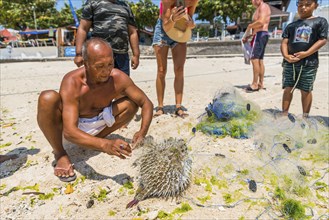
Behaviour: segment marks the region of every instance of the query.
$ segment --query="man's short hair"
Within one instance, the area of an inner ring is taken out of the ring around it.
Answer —
[[[111,48],[110,44],[108,42],[101,38],[95,37],[96,38],[92,38],[84,42],[82,49],[82,56],[84,61],[87,61],[88,59],[88,53],[87,48],[90,46],[88,45],[95,44],[102,44],[106,45]]]

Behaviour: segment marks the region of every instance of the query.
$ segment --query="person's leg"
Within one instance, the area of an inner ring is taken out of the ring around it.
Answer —
[[[265,52],[265,50],[269,37],[269,36],[267,32],[262,32],[261,36],[259,40],[259,46],[260,54],[258,58],[259,58],[260,71],[259,74],[258,88],[260,89],[264,89],[264,82],[265,66],[263,61]]]
[[[184,118],[189,115],[183,111],[182,106],[183,95],[184,83],[184,67],[186,59],[186,54],[187,48],[186,43],[178,43],[172,50],[175,77],[174,82],[175,97],[176,107],[175,114],[180,117]]]
[[[251,61],[253,68],[253,76],[252,85],[251,83],[250,88],[253,90],[257,90],[258,88],[258,81],[260,76],[261,68],[262,68],[260,63],[260,59],[251,59]]]
[[[312,103],[312,93],[311,91],[309,92],[301,90],[301,98],[303,113],[303,117],[308,117],[311,107]]]
[[[157,62],[157,70],[156,87],[158,106],[157,113],[156,111],[155,116],[163,114],[164,99],[165,87],[166,83],[165,81],[167,70],[167,61],[169,46],[159,46],[155,45],[154,48],[155,53]]]
[[[178,43],[172,50],[173,61],[174,67],[174,71],[175,75],[174,84],[175,95],[176,109],[180,108],[182,104],[183,95],[184,81],[184,68],[186,57],[186,52],[187,48],[186,43]],[[175,112],[179,115],[181,115],[184,113],[183,110],[178,110],[178,112]]]
[[[63,146],[63,134],[61,97],[56,91],[48,90],[42,92],[39,97],[38,103],[37,118],[38,123],[41,130],[50,144],[53,149],[54,157],[55,155],[56,164],[55,175],[64,177],[73,176],[75,175],[74,171],[69,158]]]
[[[259,75],[258,88],[260,89],[264,89],[264,80],[265,68],[264,64],[263,59],[261,59],[259,60],[260,70]]]
[[[117,100],[112,103],[112,111],[113,115],[115,118],[115,122],[111,127],[107,127],[98,134],[97,137],[105,137],[121,127],[126,124],[130,122],[138,111],[138,106],[132,101],[128,98],[124,97]]]
[[[293,93],[291,93],[293,87],[286,87],[284,90],[283,94],[282,103],[282,109],[283,115],[288,115],[289,108],[293,97]]]

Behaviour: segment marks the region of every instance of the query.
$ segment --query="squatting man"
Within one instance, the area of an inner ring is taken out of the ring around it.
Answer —
[[[52,90],[47,90],[42,92],[39,97],[38,104],[38,113],[37,118],[39,126],[53,149],[56,162],[54,173],[62,181],[68,182],[73,180],[77,177],[69,157],[63,146],[63,137],[74,144],[106,153],[124,159],[132,154],[132,148],[142,141],[147,134],[152,118],[153,104],[141,89],[137,87],[129,77],[118,69],[114,68],[114,62],[112,49],[107,42],[99,38],[92,38],[85,43],[82,50],[84,63],[84,66],[67,73],[62,80],[59,92]],[[115,139],[111,140],[104,138],[109,134],[127,124],[133,118],[140,106],[142,118],[140,130],[135,133],[132,139],[132,145],[120,139]]]

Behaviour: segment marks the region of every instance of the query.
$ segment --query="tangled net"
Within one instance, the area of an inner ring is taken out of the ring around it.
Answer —
[[[206,108],[206,112],[201,116],[201,120],[196,127],[198,131],[201,131],[206,134],[211,135],[223,137],[228,135],[234,138],[242,139],[249,138],[253,129],[253,125],[259,120],[261,113],[259,107],[254,104],[243,99],[237,91],[232,87],[228,87],[218,91],[212,101]]]
[[[329,136],[328,127],[314,118],[308,118],[298,117],[291,114],[287,117],[274,113],[269,114],[265,112],[253,127],[252,137],[254,141],[252,155],[247,161],[237,160],[218,153],[208,154],[203,153],[193,154],[194,186],[199,190],[204,189],[204,195],[196,197],[192,194],[185,198],[198,206],[208,208],[233,208],[241,204],[256,204],[265,208],[256,218],[276,219],[280,218],[295,219],[327,219],[329,215],[327,212],[329,187],[328,177],[329,173]],[[315,207],[319,209],[314,212]]]

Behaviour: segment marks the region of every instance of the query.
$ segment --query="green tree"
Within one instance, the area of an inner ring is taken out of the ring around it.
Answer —
[[[73,25],[74,27],[75,23],[74,18],[70,8],[68,4],[65,3],[64,6],[58,14],[55,19],[55,23],[57,26],[58,27],[63,27],[71,25]],[[82,8],[75,10],[76,13],[79,20],[80,21],[81,16],[82,12]]]
[[[135,4],[132,2],[129,3],[129,4],[136,19],[136,21],[138,29],[144,29],[144,27],[149,26],[154,27],[156,23],[157,19],[159,15],[159,9],[157,5],[153,4],[151,0],[138,0],[140,1]]]
[[[198,5],[196,11],[198,14],[197,19],[209,21],[212,25],[214,22],[214,17],[218,16],[222,17],[225,22],[228,17],[231,21],[236,21],[239,16],[240,18],[243,13],[251,14],[253,10],[252,3],[251,5],[251,0],[241,0],[237,1],[227,0],[199,0]]]
[[[56,7],[55,9],[56,0],[2,0],[0,3],[0,23],[8,28],[21,29],[25,27],[35,28],[34,21],[34,12],[35,12],[37,23],[38,28],[45,28],[49,26],[53,22],[54,18],[53,14],[56,14]]]
[[[34,14],[35,12],[37,27],[39,29],[45,29],[51,27],[61,27],[69,25],[74,24],[74,19],[69,6],[66,2],[64,6],[59,13],[56,9],[56,0],[0,0],[0,24],[7,28],[11,28],[19,30],[29,27],[31,29],[35,29]],[[81,13],[81,9],[75,11],[80,18]]]

